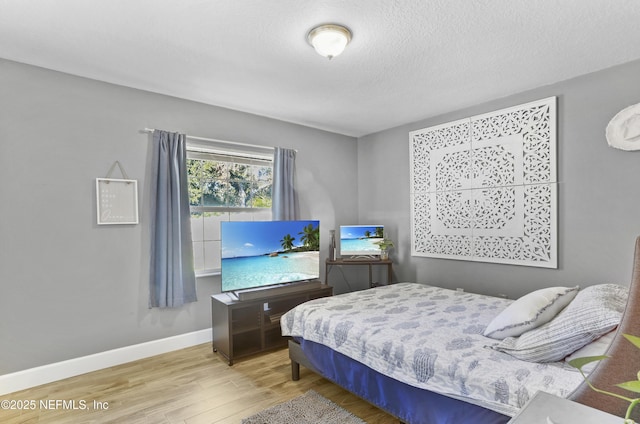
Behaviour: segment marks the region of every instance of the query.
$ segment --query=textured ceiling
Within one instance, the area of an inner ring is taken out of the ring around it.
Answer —
[[[629,0],[278,0],[0,0],[0,57],[99,80],[270,117],[353,136],[360,136],[634,60],[640,59],[640,0]],[[344,53],[330,61],[316,54],[306,42],[306,33],[316,25],[327,22],[343,23],[353,31],[353,40]]]

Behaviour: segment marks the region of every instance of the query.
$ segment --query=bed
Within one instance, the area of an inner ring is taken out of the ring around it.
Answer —
[[[631,361],[640,362],[640,353],[621,337],[622,333],[638,334],[636,327],[638,295],[640,288],[640,236],[637,241],[631,286],[600,284],[587,287],[554,287],[544,291],[546,298],[534,297],[536,302],[522,303],[524,297],[515,301],[413,283],[401,283],[315,300],[296,307],[281,318],[283,335],[292,337],[289,344],[293,380],[299,379],[299,366],[303,365],[386,411],[405,423],[506,423],[539,390],[570,399],[622,416],[627,405],[623,402],[600,395],[585,387],[581,374],[567,364],[565,357],[598,347],[611,356],[625,358],[623,368],[620,361],[602,360],[590,373],[590,379],[599,387],[610,389],[612,384],[635,379],[636,366],[629,367]],[[524,305],[538,311],[533,315],[517,315]]]

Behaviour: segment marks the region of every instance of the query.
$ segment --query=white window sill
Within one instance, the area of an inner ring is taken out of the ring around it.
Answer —
[[[196,272],[195,276],[198,278],[206,277],[217,276],[221,275],[221,274],[220,270],[205,270],[207,271]]]

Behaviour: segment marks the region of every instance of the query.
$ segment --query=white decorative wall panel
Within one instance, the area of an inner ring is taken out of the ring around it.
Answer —
[[[416,131],[410,132],[410,152],[412,231],[412,255],[419,256],[514,264],[553,268],[557,268],[556,187],[556,98],[552,97],[534,102]]]

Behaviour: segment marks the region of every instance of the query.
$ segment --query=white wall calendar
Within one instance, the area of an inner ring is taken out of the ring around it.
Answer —
[[[97,218],[97,225],[120,224],[138,224],[138,199],[137,180],[104,178],[96,178]]]

